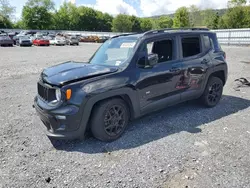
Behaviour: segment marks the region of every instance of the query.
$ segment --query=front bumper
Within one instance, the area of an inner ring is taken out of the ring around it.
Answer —
[[[66,45],[66,41],[56,41],[56,45]]]
[[[33,44],[31,43],[33,42],[23,41],[19,44],[22,46],[31,46]]]
[[[70,44],[78,44],[80,42],[76,41],[69,41]]]
[[[36,97],[34,101],[34,108],[35,108],[38,115],[45,126],[46,126],[47,130],[46,134],[49,137],[57,139],[74,139],[81,138],[85,135],[83,131],[82,132],[80,127],[81,121],[81,113],[79,112],[79,108],[73,105],[63,106],[65,107],[60,107],[56,109],[50,110],[45,109],[40,106],[41,100]]]
[[[42,45],[50,45],[50,43],[48,42],[40,42],[37,44]]]
[[[20,46],[32,46],[34,44],[30,43],[30,44],[25,43],[21,43]]]

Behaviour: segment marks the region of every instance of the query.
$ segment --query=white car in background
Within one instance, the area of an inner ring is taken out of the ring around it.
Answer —
[[[52,38],[48,41],[50,41],[50,45],[66,45],[66,41],[65,37],[60,37],[56,36],[55,38]]]
[[[43,38],[44,36],[43,37],[42,33],[37,33],[33,36],[36,38]]]

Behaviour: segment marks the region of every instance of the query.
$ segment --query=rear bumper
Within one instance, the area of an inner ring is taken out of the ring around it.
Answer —
[[[79,108],[71,105],[62,107],[55,110],[46,110],[40,107],[38,103],[39,103],[39,99],[36,97],[34,101],[34,107],[39,117],[47,129],[46,134],[48,137],[56,139],[75,139],[82,138],[84,135],[84,131],[80,131],[82,130],[80,125],[81,119],[81,115],[79,111]]]
[[[0,41],[0,45],[13,45],[13,41]]]

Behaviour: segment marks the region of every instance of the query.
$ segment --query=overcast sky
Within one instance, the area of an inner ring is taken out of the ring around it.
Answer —
[[[189,6],[193,4],[198,6],[202,8],[216,8],[218,9],[227,7],[227,0],[70,0],[75,2],[77,6],[84,5],[95,8],[95,9],[115,15],[121,13],[139,16],[141,17],[157,15],[172,13],[178,8],[182,6]],[[16,6],[16,15],[18,19],[21,14],[22,7],[27,0],[10,0],[11,5]],[[64,1],[71,1],[69,0],[54,0],[57,9]]]

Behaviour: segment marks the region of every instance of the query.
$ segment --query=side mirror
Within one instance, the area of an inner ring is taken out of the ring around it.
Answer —
[[[158,54],[149,54],[148,57],[148,65],[152,67],[157,64],[159,59]]]
[[[143,56],[140,58],[139,59],[137,64],[138,64],[140,68],[149,68],[154,66],[158,63],[159,57],[158,59],[158,54],[149,54],[147,59],[145,56]]]

